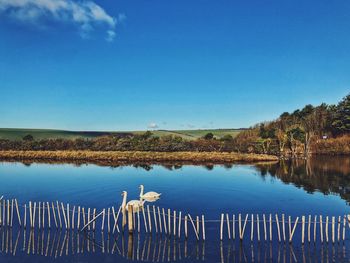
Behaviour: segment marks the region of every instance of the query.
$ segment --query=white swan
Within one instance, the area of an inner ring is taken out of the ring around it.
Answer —
[[[144,201],[140,200],[132,200],[127,203],[127,192],[125,191],[122,192],[123,199],[122,204],[122,208],[127,210],[128,212],[128,207],[130,204],[133,208],[134,212],[136,212],[142,209],[143,207]]]
[[[144,194],[144,186],[142,185],[139,186],[140,190],[140,200],[153,201],[155,201],[159,199],[161,195],[161,193],[159,193],[152,191],[148,192]]]

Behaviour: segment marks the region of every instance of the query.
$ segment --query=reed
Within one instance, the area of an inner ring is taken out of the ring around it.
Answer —
[[[220,163],[243,162],[277,161],[279,159],[275,156],[262,154],[252,154],[220,152],[157,152],[135,151],[0,151],[0,158],[7,160],[28,160],[51,161],[66,161],[101,162],[105,161],[109,163],[132,162],[142,161],[143,162],[182,162],[205,163]]]

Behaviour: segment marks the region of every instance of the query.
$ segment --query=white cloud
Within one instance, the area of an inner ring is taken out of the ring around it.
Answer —
[[[159,127],[157,124],[152,122],[153,123],[149,123],[148,126],[148,128],[155,129]]]
[[[76,2],[72,0],[0,0],[0,15],[2,14],[24,23],[31,23],[39,25],[47,20],[52,20],[64,23],[71,23],[79,27],[81,36],[86,37],[98,25],[102,25],[107,28],[106,31],[106,41],[113,41],[116,34],[115,32],[115,28],[118,22],[123,22],[126,18],[124,14],[118,14],[118,19],[110,15],[100,6],[93,2],[88,0]]]

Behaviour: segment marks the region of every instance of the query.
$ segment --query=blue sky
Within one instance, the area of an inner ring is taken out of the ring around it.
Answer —
[[[149,126],[168,129],[247,127],[261,121],[274,119],[281,113],[299,108],[306,104],[336,103],[350,91],[350,2],[346,0],[331,1],[319,0],[300,1],[296,0],[257,1],[187,0],[168,1],[160,0],[97,0],[93,1],[53,0],[0,0],[0,127],[54,128],[76,130],[145,130]]]

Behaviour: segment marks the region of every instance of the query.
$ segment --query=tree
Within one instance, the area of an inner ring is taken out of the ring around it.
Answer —
[[[336,134],[341,134],[350,133],[350,94],[349,94],[338,104],[336,108],[336,112],[332,124],[333,129],[334,129]]]
[[[278,144],[279,150],[280,155],[283,155],[285,144],[286,144],[288,140],[288,136],[286,132],[284,130],[280,129],[276,129],[275,134]]]
[[[303,142],[305,138],[305,134],[303,130],[301,130],[299,126],[295,125],[294,124],[287,132],[288,138],[288,142],[290,150],[292,154],[292,156],[296,156],[297,151],[298,141],[301,142]]]
[[[232,135],[228,134],[227,134],[223,136],[220,140],[224,142],[232,142],[233,140],[233,139]]]
[[[212,140],[214,138],[214,134],[210,132],[208,133],[203,136],[203,139],[208,140]]]
[[[34,139],[34,137],[32,135],[28,134],[29,135],[25,135],[22,139],[24,141],[33,141]]]

